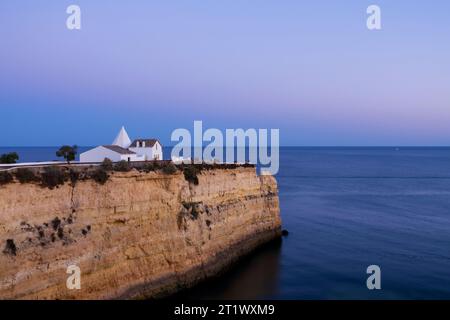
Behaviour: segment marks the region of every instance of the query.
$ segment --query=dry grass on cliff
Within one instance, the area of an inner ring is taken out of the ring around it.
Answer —
[[[91,179],[100,184],[105,184],[114,172],[127,172],[134,170],[145,173],[154,172],[160,172],[166,175],[172,175],[178,172],[182,172],[186,181],[195,185],[199,185],[198,175],[205,170],[232,169],[243,167],[256,167],[252,164],[212,164],[208,163],[192,164],[179,164],[175,165],[172,161],[163,161],[129,162],[123,161],[116,163],[109,162],[104,162],[100,165],[88,165],[84,166],[76,165],[52,166],[25,168],[17,168],[13,170],[5,171],[0,171],[0,186],[17,181],[23,184],[28,183],[38,184],[42,187],[53,189],[70,182],[73,187],[77,182]]]

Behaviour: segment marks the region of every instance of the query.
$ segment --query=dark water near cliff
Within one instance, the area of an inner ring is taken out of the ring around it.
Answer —
[[[415,299],[450,298],[450,148],[339,148],[282,148],[280,152],[280,171],[277,176],[283,225],[291,233],[280,243],[271,243],[245,259],[224,275],[182,293],[177,297],[196,298],[212,298],[251,299],[265,298],[288,299],[398,299]],[[49,149],[29,148],[15,148],[22,157],[22,161],[48,160],[54,159],[54,148]],[[373,264],[380,265],[382,290],[369,291],[366,286],[366,267]],[[0,148],[0,153],[6,152],[5,148]]]

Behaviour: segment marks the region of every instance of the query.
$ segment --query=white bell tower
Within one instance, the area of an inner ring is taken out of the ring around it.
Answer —
[[[119,146],[126,149],[127,148],[131,145],[131,141],[124,127],[123,125],[119,133],[115,139],[112,144],[115,145]]]

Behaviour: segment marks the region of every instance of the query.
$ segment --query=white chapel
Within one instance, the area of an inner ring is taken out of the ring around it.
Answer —
[[[161,143],[156,139],[136,139],[132,142],[123,126],[111,145],[102,145],[80,154],[80,162],[86,163],[87,162],[101,162],[106,158],[116,162],[124,160],[127,161],[138,161],[159,160],[163,160],[163,152]]]

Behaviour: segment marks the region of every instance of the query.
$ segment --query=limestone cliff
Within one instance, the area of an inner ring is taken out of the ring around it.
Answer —
[[[218,169],[201,171],[198,186],[188,183],[181,172],[169,175],[158,172],[115,172],[105,184],[101,185],[91,180],[79,181],[73,186],[70,182],[52,190],[30,183],[21,184],[14,182],[0,187],[0,299],[96,299],[158,297],[192,285],[209,276],[217,274],[225,267],[260,244],[280,235],[280,221],[276,180],[270,176],[257,176],[254,168],[239,167],[235,169]],[[69,290],[66,286],[68,265],[77,265],[81,270],[81,290]]]

